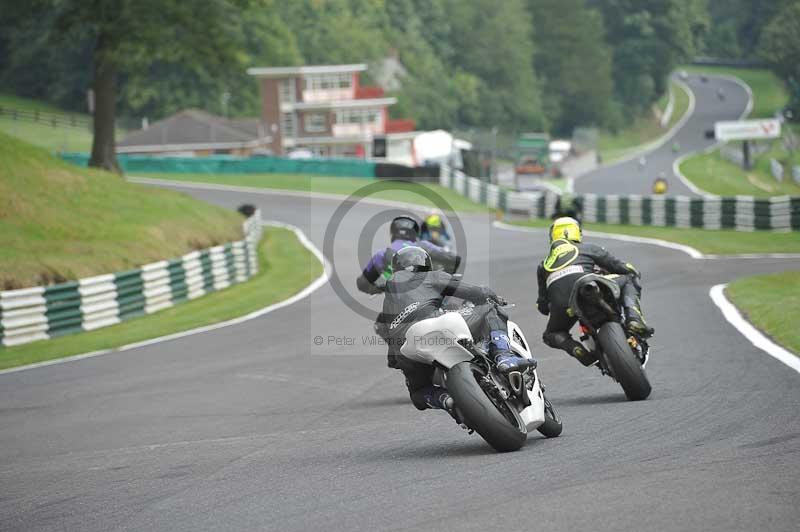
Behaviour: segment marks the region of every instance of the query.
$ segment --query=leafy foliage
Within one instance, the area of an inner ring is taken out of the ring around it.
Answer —
[[[23,6],[11,0],[0,0],[0,86],[17,94],[48,100],[72,110],[86,110],[86,91],[93,82],[98,59],[114,65],[118,82],[117,111],[124,117],[159,119],[185,108],[198,107],[220,115],[253,116],[259,113],[258,84],[246,72],[247,67],[360,62],[370,63],[366,78],[380,70],[387,56],[397,57],[405,68],[392,116],[414,118],[420,128],[494,128],[511,132],[545,129],[567,136],[576,126],[589,125],[612,129],[645,112],[665,90],[670,69],[712,43],[733,53],[747,53],[766,22],[751,26],[744,14],[754,14],[766,21],[779,10],[771,5],[757,10],[757,0],[713,2],[706,0],[493,0],[209,0],[34,0]],[[787,4],[791,0],[775,0],[774,4]]]

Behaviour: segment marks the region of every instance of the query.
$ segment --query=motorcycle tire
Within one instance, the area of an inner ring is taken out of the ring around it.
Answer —
[[[527,436],[527,430],[524,423],[513,408],[505,404],[501,406],[507,410],[505,416],[476,380],[482,376],[480,369],[468,362],[461,362],[450,369],[447,374],[447,388],[457,407],[464,416],[466,424],[480,434],[486,442],[498,452],[506,452],[518,450],[525,443]],[[515,419],[513,424],[509,418]]]
[[[545,416],[545,422],[536,429],[547,438],[552,438],[557,437],[562,433],[563,427],[561,420],[551,403],[545,397],[545,406],[544,410]]]
[[[634,355],[627,341],[627,336],[619,323],[609,322],[601,326],[597,334],[597,339],[606,357],[612,373],[623,389],[628,400],[634,401],[647,399],[651,392],[651,387],[644,369]]]

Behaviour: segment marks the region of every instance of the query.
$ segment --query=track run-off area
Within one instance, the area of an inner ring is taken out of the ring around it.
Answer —
[[[381,301],[356,292],[355,283],[365,249],[386,246],[388,220],[398,208],[362,201],[341,218],[329,256],[331,278],[291,304],[242,322],[91,358],[0,375],[0,530],[171,531],[223,530],[330,531],[416,530],[719,530],[795,530],[800,517],[800,374],[751,344],[725,317],[708,294],[712,287],[743,276],[797,268],[798,259],[777,257],[698,260],[679,249],[588,235],[643,271],[643,310],[656,332],[647,369],[654,391],[647,401],[627,402],[618,384],[540,342],[546,319],[536,311],[536,264],[549,247],[544,230],[518,231],[497,226],[491,214],[459,215],[467,240],[458,244],[465,257],[465,279],[490,285],[517,305],[510,313],[531,342],[547,392],[565,422],[562,437],[546,440],[534,433],[519,452],[498,455],[476,435],[469,436],[441,411],[418,412],[410,403],[401,373],[385,367],[385,346],[374,344],[371,320],[354,311],[334,287],[337,277],[355,302],[375,310]],[[261,208],[264,217],[297,226],[320,251],[341,199],[276,192],[225,191],[183,184],[173,187],[197,198],[231,208],[249,202]]]

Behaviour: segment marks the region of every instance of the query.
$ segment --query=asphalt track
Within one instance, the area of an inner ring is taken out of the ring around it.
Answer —
[[[797,530],[800,498],[800,375],[750,345],[722,316],[707,294],[711,286],[746,274],[781,270],[798,263],[780,259],[694,260],[680,252],[649,245],[604,240],[614,252],[637,263],[646,278],[644,308],[657,333],[648,370],[655,391],[649,400],[632,404],[612,381],[540,343],[545,318],[535,313],[535,262],[546,248],[544,235],[494,229],[487,215],[462,216],[467,235],[467,278],[491,284],[519,306],[511,312],[533,343],[549,395],[565,420],[563,437],[547,440],[533,434],[520,452],[497,455],[476,435],[469,436],[441,412],[418,412],[409,404],[400,373],[385,368],[384,348],[362,345],[372,324],[346,307],[329,283],[301,302],[246,323],[107,356],[0,375],[0,530],[341,531],[410,530],[749,530]],[[298,225],[322,249],[323,235],[339,201],[182,188],[199,198],[231,208],[245,201],[257,203],[266,217]],[[331,258],[346,287],[354,294],[358,234],[387,208],[361,203],[342,220]],[[329,345],[328,337],[353,338],[354,346]],[[379,301],[355,294],[359,302],[375,306]],[[373,244],[383,243],[385,225]],[[323,336],[323,346],[314,345],[314,336]]]
[[[694,111],[682,127],[666,142],[656,149],[645,153],[645,166],[640,168],[638,156],[628,161],[601,167],[578,178],[575,182],[575,190],[580,193],[617,194],[649,194],[652,190],[653,181],[662,173],[668,182],[668,194],[673,195],[697,195],[673,173],[673,162],[678,156],[705,149],[715,144],[716,140],[705,138],[705,131],[713,130],[715,121],[730,120],[738,120],[748,108],[749,95],[744,86],[730,79],[717,76],[707,76],[707,81],[702,81],[700,75],[692,72],[685,81],[694,95],[695,101]],[[721,101],[717,95],[717,89],[722,89],[724,97]],[[673,142],[678,142],[678,152],[673,151]]]

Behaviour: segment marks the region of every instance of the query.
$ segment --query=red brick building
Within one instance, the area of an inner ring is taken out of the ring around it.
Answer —
[[[385,97],[382,87],[360,86],[360,73],[368,68],[365,64],[256,68],[247,69],[248,74],[258,78],[260,83],[262,106],[262,122],[266,124],[272,139],[270,147],[275,155],[284,155],[294,149],[304,148],[321,157],[371,157],[373,137],[390,133],[414,130],[413,120],[389,120],[387,108],[397,102],[395,97]]]

